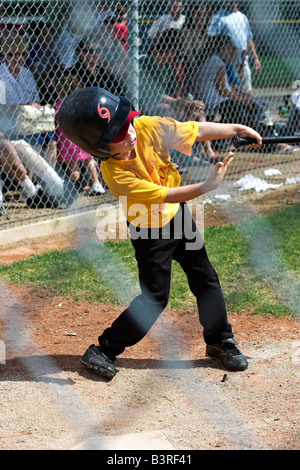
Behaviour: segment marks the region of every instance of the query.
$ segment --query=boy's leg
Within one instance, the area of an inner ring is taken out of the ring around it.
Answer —
[[[122,353],[126,347],[134,345],[142,339],[152,327],[159,315],[164,309],[168,302],[170,286],[172,255],[175,243],[171,240],[145,240],[139,239],[132,241],[135,251],[139,269],[139,278],[141,290],[141,294],[132,301],[128,308],[123,311],[110,327],[105,330],[99,338],[99,343],[103,351],[108,351],[116,356]]]
[[[213,344],[233,337],[232,329],[227,320],[227,313],[224,298],[217,274],[210,262],[207,255],[204,244],[201,249],[185,251],[185,242],[182,242],[175,252],[174,258],[181,266],[186,273],[190,289],[196,298],[199,315],[199,320],[203,327],[203,333],[204,339],[207,344]]]
[[[183,232],[175,251],[173,257],[181,266],[187,276],[189,286],[197,301],[200,322],[204,329],[203,333],[206,344],[213,344],[216,342],[233,337],[230,325],[228,323],[225,302],[217,274],[210,262],[205,248],[203,239],[198,229],[187,204],[184,204],[182,208],[182,222]]]
[[[169,296],[171,271],[172,255],[175,248],[175,241],[165,240],[139,240],[131,240],[136,252],[136,258],[138,263],[140,283],[142,293],[133,300],[127,309],[123,311],[110,327],[106,329],[98,339],[99,346],[91,345],[82,357],[81,361],[86,367],[90,368],[108,378],[113,378],[116,373],[114,363],[116,356],[122,353],[126,347],[130,346],[138,342],[145,336],[167,304]]]
[[[189,235],[188,239],[183,239],[177,248],[174,254],[174,259],[178,261],[186,273],[191,291],[196,296],[200,322],[203,327],[203,334],[207,347],[206,351],[209,356],[219,358],[224,366],[231,370],[243,370],[247,368],[248,364],[245,358],[242,354],[236,347],[236,342],[233,338],[232,330],[227,318],[226,306],[218,277],[208,258],[204,244],[199,249],[199,240],[201,236],[187,206],[185,206],[184,213],[184,221],[185,227],[189,227],[188,231]],[[192,231],[195,235],[194,243],[196,249],[192,249],[190,234]],[[189,249],[186,248],[188,242]]]

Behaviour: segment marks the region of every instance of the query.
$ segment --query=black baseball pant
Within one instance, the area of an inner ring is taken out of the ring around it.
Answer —
[[[151,233],[151,229],[142,229],[138,231],[130,225],[131,239],[134,248],[139,270],[139,277],[141,292],[108,328],[99,337],[99,343],[102,349],[114,356],[121,354],[126,348],[139,342],[149,331],[162,311],[166,308],[169,298],[172,260],[177,260],[186,274],[190,289],[196,298],[200,322],[203,327],[204,341],[208,344],[214,344],[226,339],[233,337],[232,329],[227,320],[227,314],[224,299],[218,277],[208,258],[202,237],[194,221],[187,205],[183,203],[175,216],[168,225]]]

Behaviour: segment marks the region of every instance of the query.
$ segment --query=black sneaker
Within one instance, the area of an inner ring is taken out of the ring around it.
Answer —
[[[110,358],[105,354],[103,352],[100,348],[101,347],[93,345],[89,346],[89,347],[81,358],[80,361],[82,364],[98,373],[103,376],[107,378],[112,379],[116,375],[116,371],[114,365],[114,360]]]
[[[232,371],[242,371],[248,368],[248,363],[245,357],[239,350],[236,346],[237,342],[233,339],[226,339],[221,344],[207,345],[206,350],[206,355],[213,358],[218,358],[224,366],[228,369]]]

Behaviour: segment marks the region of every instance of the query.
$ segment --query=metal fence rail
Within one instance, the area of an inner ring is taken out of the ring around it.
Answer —
[[[187,0],[180,2],[137,0],[119,2],[87,0],[54,1],[2,1],[0,16],[1,37],[0,100],[1,109],[0,130],[2,138],[0,142],[0,230],[21,226],[40,220],[50,220],[67,214],[84,212],[112,199],[101,177],[101,168],[93,157],[82,152],[65,139],[57,125],[57,114],[61,102],[67,94],[80,87],[102,86],[117,94],[125,94],[142,113],[169,116],[179,120],[205,120],[241,122],[254,127],[265,135],[300,133],[299,122],[300,57],[299,48],[300,1],[256,0],[241,2]],[[258,174],[269,165],[280,165],[283,180],[299,165],[300,153],[292,148],[271,146],[252,153],[239,152],[228,178],[234,180],[251,170]],[[206,178],[217,154],[223,155],[230,147],[225,142],[194,145],[194,153],[189,159],[173,152],[171,157],[186,183]],[[239,12],[229,10],[228,4],[238,3]],[[31,108],[24,108],[32,114],[26,119],[23,106],[29,104]],[[44,110],[49,104],[49,115]]]

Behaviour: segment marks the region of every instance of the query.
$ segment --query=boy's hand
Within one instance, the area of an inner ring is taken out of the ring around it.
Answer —
[[[210,190],[214,190],[219,186],[223,179],[227,171],[227,170],[233,159],[233,152],[229,152],[222,162],[218,162],[213,168],[210,173],[208,182],[210,187],[209,191]]]
[[[253,129],[249,127],[246,127],[246,129],[242,131],[237,134],[238,136],[243,138],[250,137],[256,139],[257,143],[256,144],[252,144],[245,146],[248,148],[257,148],[261,146],[262,144],[262,138],[260,134]]]

